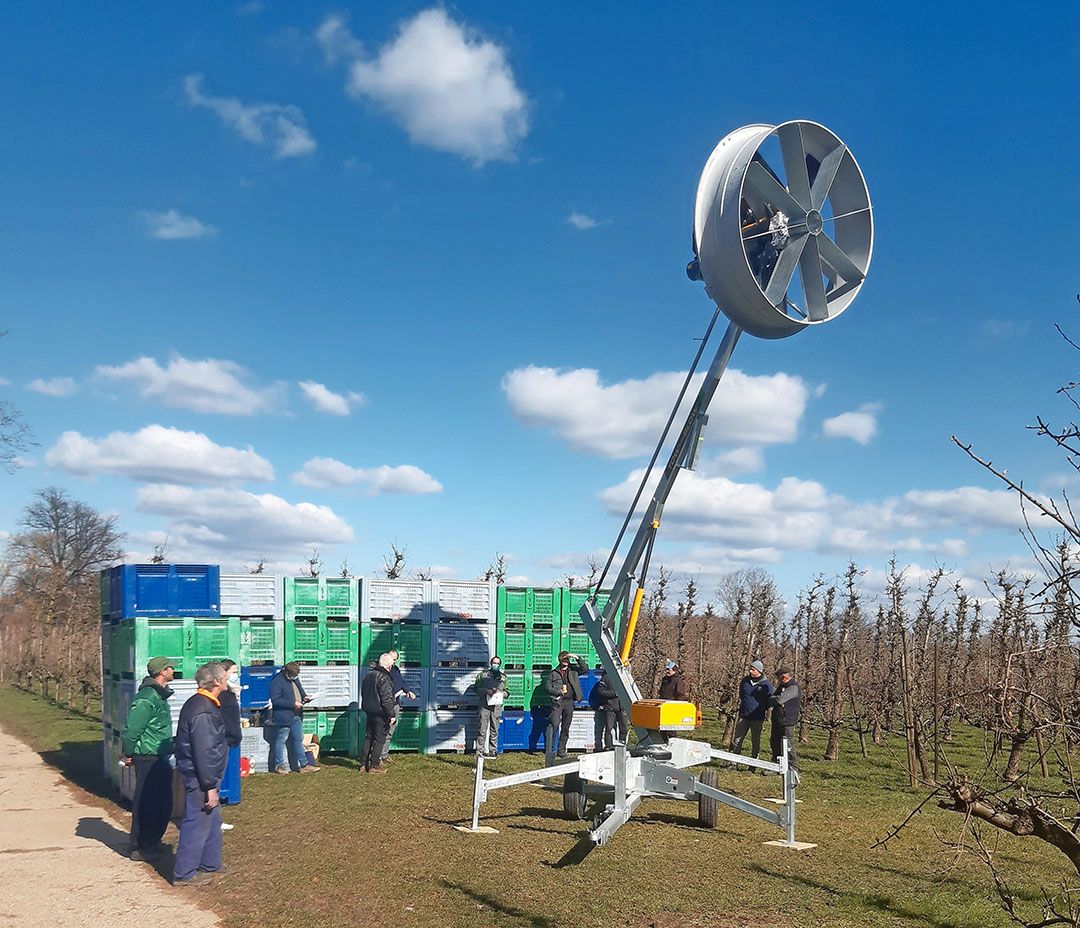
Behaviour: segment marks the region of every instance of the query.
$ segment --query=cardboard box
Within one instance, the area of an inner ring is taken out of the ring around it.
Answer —
[[[305,751],[311,755],[311,758],[317,765],[319,757],[319,740],[317,734],[304,734],[303,741]]]

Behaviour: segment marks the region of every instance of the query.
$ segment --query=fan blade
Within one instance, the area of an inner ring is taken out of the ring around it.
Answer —
[[[812,208],[820,210],[828,196],[840,165],[848,149],[841,143],[835,148],[822,160],[810,193],[810,200]]]
[[[851,259],[839,247],[836,243],[825,235],[816,236],[821,259],[839,275],[845,282],[859,282],[863,280],[865,275]]]
[[[779,126],[777,131],[789,192],[803,207],[803,212],[810,208],[811,197],[805,149],[800,125],[796,123]]]
[[[745,177],[745,183],[749,184],[767,203],[777,210],[785,212],[789,219],[802,219],[806,211],[799,203],[769,172],[759,161],[752,160],[748,166]]]
[[[828,319],[828,308],[823,281],[822,264],[818,249],[818,236],[807,236],[808,242],[798,260],[806,299],[806,307],[810,321],[822,321]]]
[[[801,255],[810,236],[804,235],[798,238],[793,238],[785,248],[781,251],[765,291],[766,298],[774,305],[779,305],[788,289]]]

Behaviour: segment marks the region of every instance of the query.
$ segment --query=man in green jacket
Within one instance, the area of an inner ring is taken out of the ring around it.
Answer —
[[[164,848],[161,841],[171,816],[173,768],[170,759],[173,751],[172,722],[168,701],[174,692],[167,684],[173,679],[174,671],[171,660],[165,657],[154,657],[147,663],[147,675],[143,680],[132,704],[122,734],[123,764],[134,766],[136,776],[130,842],[130,857],[136,860],[154,860]]]

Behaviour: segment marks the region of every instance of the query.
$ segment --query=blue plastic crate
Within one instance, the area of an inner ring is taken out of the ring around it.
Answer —
[[[270,683],[273,677],[281,670],[281,666],[255,666],[241,668],[240,672],[241,688],[240,705],[242,710],[256,709],[265,707],[270,702]]]
[[[150,564],[125,565],[108,569],[109,610],[108,615],[112,621],[141,617],[161,617],[178,616],[199,618],[218,617],[220,613],[220,568],[216,565]]]
[[[240,763],[241,749],[239,745],[230,748],[227,766],[219,790],[219,798],[222,803],[233,805],[239,803],[241,798],[241,788]]]
[[[596,708],[595,704],[592,698],[593,691],[596,685],[604,676],[604,671],[601,669],[594,669],[583,675],[579,678],[583,694],[583,699],[575,703],[575,706],[579,708],[588,707]]]
[[[518,710],[505,710],[499,726],[498,747],[499,751],[517,751],[529,749],[529,738],[531,726],[531,717],[529,712]]]

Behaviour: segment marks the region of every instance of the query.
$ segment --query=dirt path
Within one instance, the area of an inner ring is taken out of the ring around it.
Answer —
[[[100,808],[82,801],[80,793],[24,744],[0,728],[0,927],[39,928],[145,928],[149,925],[166,924],[182,928],[221,928],[217,916],[200,908],[193,897],[199,890],[173,890],[159,873],[146,864],[126,859],[127,831]]]

